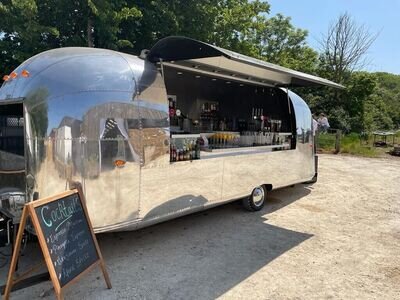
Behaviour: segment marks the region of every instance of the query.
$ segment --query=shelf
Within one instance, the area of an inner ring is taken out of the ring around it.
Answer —
[[[170,136],[172,137],[171,138],[175,139],[184,138],[200,138],[200,134],[174,134]]]
[[[275,145],[258,146],[248,147],[229,148],[219,149],[213,149],[212,152],[202,151],[201,152],[201,159],[207,159],[219,157],[230,156],[234,156],[250,154],[257,154],[261,153],[270,152],[274,149],[289,147],[291,145],[288,143],[283,143],[285,144]]]

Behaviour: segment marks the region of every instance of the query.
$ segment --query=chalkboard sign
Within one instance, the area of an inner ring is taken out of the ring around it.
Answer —
[[[65,286],[66,284],[93,264],[99,259],[96,249],[80,198],[78,192],[66,197],[35,207],[35,212],[38,217],[39,223],[59,282],[61,287]]]
[[[25,205],[21,219],[20,228],[17,235],[15,252],[14,251],[6,287],[5,298],[7,300],[12,287],[12,285],[19,280],[13,280],[13,275],[15,268],[20,245],[27,217],[30,216],[38,238],[55,290],[58,299],[63,299],[62,292],[63,288],[72,283],[95,266],[100,265],[108,288],[112,287],[105,266],[87,211],[83,194],[79,188],[56,196],[31,202]]]

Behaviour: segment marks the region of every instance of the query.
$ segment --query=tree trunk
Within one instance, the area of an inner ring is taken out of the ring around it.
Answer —
[[[93,31],[92,21],[91,17],[88,17],[87,24],[87,37],[88,47],[94,47],[93,42],[93,38],[92,29]]]

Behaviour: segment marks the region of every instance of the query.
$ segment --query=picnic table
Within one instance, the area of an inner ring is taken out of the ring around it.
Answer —
[[[372,133],[374,136],[374,140],[373,145],[376,146],[387,146],[387,139],[388,137],[392,137],[393,141],[392,145],[396,144],[395,143],[395,132],[391,131],[375,131]],[[377,139],[378,137],[378,141]]]

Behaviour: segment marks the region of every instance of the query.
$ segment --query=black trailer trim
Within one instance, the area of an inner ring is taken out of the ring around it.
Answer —
[[[166,61],[178,64],[190,65],[194,68],[204,67],[227,72],[243,74],[253,78],[257,78],[261,82],[264,80],[271,82],[276,86],[283,87],[304,86],[328,86],[334,88],[343,89],[344,86],[322,78],[293,70],[244,55],[190,38],[179,36],[172,36],[159,40],[151,49],[147,55],[147,60],[154,63],[162,61]]]

